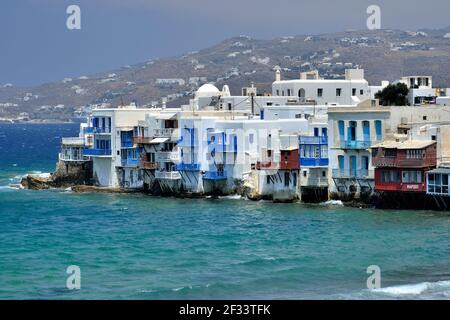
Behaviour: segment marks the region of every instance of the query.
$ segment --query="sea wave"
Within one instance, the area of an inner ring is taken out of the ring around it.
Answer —
[[[238,200],[242,199],[242,196],[240,195],[229,195],[225,196],[219,196],[219,199],[223,199]]]
[[[424,282],[413,284],[393,286],[378,289],[370,290],[370,292],[376,295],[383,295],[389,297],[411,297],[434,298],[439,298],[437,297],[445,298],[450,296],[450,280],[442,280],[444,281],[430,282]]]

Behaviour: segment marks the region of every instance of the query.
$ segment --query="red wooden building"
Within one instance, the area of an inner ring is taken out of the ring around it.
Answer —
[[[375,191],[382,191],[424,193],[426,192],[426,172],[436,167],[436,141],[429,141],[409,140],[407,141],[385,141],[372,147],[372,164],[375,168]]]
[[[264,151],[268,153],[264,156],[262,161],[258,161],[256,165],[257,170],[271,169],[286,170],[300,170],[299,156],[299,152],[298,147],[293,147],[291,148],[280,149],[280,155],[279,160],[273,155],[273,151],[271,150]]]

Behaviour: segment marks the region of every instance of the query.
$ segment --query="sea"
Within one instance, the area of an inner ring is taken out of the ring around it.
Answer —
[[[68,189],[54,189],[38,191],[20,189],[16,186],[23,174],[52,172],[56,164],[61,137],[77,136],[78,124],[0,124],[0,299],[450,299],[450,212],[362,209],[345,207],[339,202],[328,202],[314,205],[300,204],[276,204],[266,201],[250,201],[237,196],[197,199],[162,198],[140,194],[115,194],[75,193]],[[80,272],[73,275],[74,266]]]

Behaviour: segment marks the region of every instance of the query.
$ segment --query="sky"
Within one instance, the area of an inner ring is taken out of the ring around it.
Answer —
[[[62,79],[66,77],[78,77],[143,62],[153,58],[173,56],[208,47],[232,36],[246,35],[259,39],[267,39],[281,36],[319,34],[354,29],[365,29],[368,16],[366,9],[371,3],[381,7],[381,28],[389,29],[416,30],[422,28],[442,28],[450,25],[450,1],[446,0],[245,0],[29,0],[0,0],[0,85],[11,83],[16,86],[29,86]],[[65,24],[69,16],[65,11],[69,5],[78,5],[81,10],[81,30],[69,30]]]

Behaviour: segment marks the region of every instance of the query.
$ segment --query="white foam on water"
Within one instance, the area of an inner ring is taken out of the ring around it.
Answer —
[[[242,196],[240,195],[229,195],[225,196],[221,196],[218,198],[223,199],[238,200],[242,199]]]
[[[426,282],[422,283],[408,285],[405,285],[395,286],[377,289],[371,290],[374,292],[379,293],[383,293],[391,295],[418,295],[422,293],[428,289],[430,285],[430,283]]]
[[[323,205],[329,205],[344,206],[343,202],[340,200],[330,200],[328,201],[320,203]]]
[[[439,296],[444,297],[448,297],[450,294],[450,281],[446,280],[445,281],[429,282],[423,282],[415,284],[402,285],[383,288],[371,290],[371,292],[379,294],[385,294],[391,296],[395,296],[399,297],[404,296],[419,296],[421,295],[429,297],[435,297]]]

